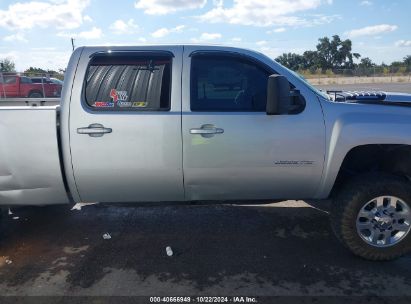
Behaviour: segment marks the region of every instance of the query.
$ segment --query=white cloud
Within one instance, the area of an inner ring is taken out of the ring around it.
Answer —
[[[7,9],[3,10],[0,10],[0,27],[7,28],[13,30],[19,30],[30,29],[34,27],[46,28],[49,27],[55,27],[59,29],[73,29],[79,27],[83,22],[83,12],[90,2],[90,0],[64,0],[56,2],[42,1],[19,2],[9,5]]]
[[[17,34],[14,34],[7,36],[4,37],[3,40],[9,42],[27,42],[29,41],[25,38],[24,34],[20,33],[15,33]]]
[[[219,33],[202,33],[201,37],[200,35],[200,40],[214,40],[222,38],[222,35]]]
[[[68,38],[82,39],[89,40],[98,39],[102,37],[103,35],[102,31],[101,29],[97,27],[93,27],[91,30],[87,31],[83,31],[78,33],[74,33],[60,32],[56,35],[58,36]]]
[[[361,1],[360,4],[362,6],[370,6],[374,4],[370,1],[364,0],[365,1]]]
[[[411,47],[411,40],[400,40],[396,42],[395,45],[398,47]]]
[[[256,45],[260,46],[264,46],[268,44],[268,42],[264,40],[256,42]]]
[[[336,14],[332,15],[327,15],[315,14],[317,15],[312,15],[312,18],[309,20],[305,20],[305,22],[301,25],[308,26],[314,26],[318,25],[329,24],[335,20],[340,19],[342,19],[341,15]]]
[[[222,1],[224,0],[213,0],[213,5],[218,7],[222,7],[224,2]]]
[[[92,22],[93,20],[89,15],[85,15],[83,18],[84,21],[88,22]]]
[[[242,40],[243,39],[239,37],[235,37],[230,40],[233,42],[241,42]]]
[[[97,39],[101,38],[102,34],[102,30],[100,28],[94,27],[91,30],[87,31],[83,31],[79,33],[78,32],[77,38],[90,40],[91,39]]]
[[[259,50],[266,55],[271,58],[275,58],[282,54],[283,53],[279,48],[275,48],[264,46],[259,49]]]
[[[208,33],[204,32],[206,33],[202,33],[199,38],[192,38],[191,41],[195,43],[204,42],[220,39],[222,38],[222,34],[218,33]]]
[[[315,9],[324,4],[332,4],[331,0],[278,0],[274,1],[260,0],[234,0],[232,7],[216,6],[204,14],[197,17],[202,21],[213,23],[224,23],[248,25],[260,26],[283,25],[293,26],[298,25],[304,25],[316,24],[329,22],[326,16],[314,16],[314,20],[309,20],[291,15],[300,12]]]
[[[368,26],[363,28],[357,29],[352,30],[345,33],[345,35],[352,38],[362,36],[372,36],[390,32],[394,31],[399,27],[395,25],[383,24],[379,24],[381,25]]]
[[[135,2],[135,7],[138,9],[143,9],[145,14],[154,15],[163,15],[183,10],[202,8],[207,2],[207,0],[139,0]]]
[[[275,29],[271,30],[270,30],[265,33],[269,34],[276,33],[281,33],[286,31],[286,28],[282,27],[278,28]]]
[[[131,34],[135,33],[138,29],[138,25],[135,23],[134,19],[129,19],[128,21],[124,21],[124,20],[119,19],[114,22],[114,23],[110,25],[110,29],[113,33],[118,34]]]
[[[161,28],[152,33],[151,36],[155,38],[161,38],[166,36],[172,33],[181,33],[182,31],[185,27],[184,25],[180,25],[173,28],[167,29],[169,28]]]
[[[53,51],[57,49],[54,47],[32,47],[31,50],[36,51]]]

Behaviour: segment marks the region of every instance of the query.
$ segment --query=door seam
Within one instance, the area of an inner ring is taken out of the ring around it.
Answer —
[[[180,126],[181,146],[181,170],[182,174],[183,190],[183,198],[185,202],[187,199],[185,185],[184,163],[184,148],[183,127],[183,81],[184,63],[184,59],[185,47],[183,44],[182,49],[181,60],[182,60],[181,64],[180,85]]]

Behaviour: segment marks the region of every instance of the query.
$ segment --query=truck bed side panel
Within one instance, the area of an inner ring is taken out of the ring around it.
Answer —
[[[0,109],[0,205],[43,205],[68,203],[69,201],[64,185],[60,165],[56,123],[56,107],[27,108],[6,107]]]

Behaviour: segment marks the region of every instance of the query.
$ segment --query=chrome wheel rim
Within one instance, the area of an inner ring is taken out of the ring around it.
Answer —
[[[356,224],[357,231],[360,237],[369,245],[377,247],[387,247],[395,245],[405,238],[409,232],[411,227],[411,211],[407,204],[400,198],[393,196],[379,196],[366,203],[360,210],[357,217]]]

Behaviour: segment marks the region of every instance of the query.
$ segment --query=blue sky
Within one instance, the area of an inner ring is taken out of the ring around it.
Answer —
[[[202,0],[34,0],[20,1],[0,0],[0,58],[11,57],[16,63],[17,69],[22,70],[31,66],[56,69],[65,67],[71,52],[70,37],[74,37],[76,46],[93,45],[177,43],[208,43],[228,45],[256,49],[274,58],[284,52],[294,52],[301,53],[305,50],[315,49],[318,38],[337,34],[344,38],[350,38],[353,42],[353,50],[378,63],[384,62],[389,63],[411,54],[411,1],[407,0],[390,1],[384,0]]]

